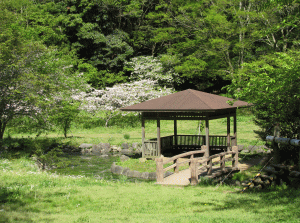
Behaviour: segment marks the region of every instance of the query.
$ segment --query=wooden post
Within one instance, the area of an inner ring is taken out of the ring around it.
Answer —
[[[221,155],[223,156],[220,156],[220,168],[223,173],[225,170],[225,155]]]
[[[205,121],[207,122],[205,122],[206,130],[206,145],[209,152],[209,120],[207,117]]]
[[[175,144],[176,150],[178,145],[177,132],[177,121],[175,118],[174,123],[174,140],[175,138],[174,142],[175,140]]]
[[[205,152],[203,156],[204,158],[208,158],[209,156],[209,151],[206,145],[202,145],[201,148],[201,150],[204,150]]]
[[[233,122],[234,126],[234,135],[235,139],[234,144],[233,146],[237,146],[237,121],[236,112],[235,112],[233,117],[234,119],[234,124]]]
[[[177,159],[173,161],[174,165],[176,163],[177,164],[174,168],[174,173],[178,173],[179,172],[179,168],[178,161],[180,159]]]
[[[155,159],[156,163],[156,175],[157,183],[163,183],[163,179],[164,175],[163,170],[163,159],[164,158],[160,157]]]
[[[236,153],[232,154],[232,159],[233,157],[232,163],[232,167],[235,168],[235,167],[238,168],[238,156],[239,158],[238,153],[238,146],[233,146],[232,149],[233,153],[234,152]]]
[[[191,185],[195,185],[198,184],[198,180],[197,167],[197,159],[193,158],[194,159],[191,159],[190,167],[191,175]]]
[[[207,163],[208,168],[207,169],[207,175],[211,175],[212,173],[212,159],[209,159]]]
[[[230,143],[231,139],[230,138],[230,116],[228,116],[227,119],[227,151],[230,151]]]
[[[144,159],[145,155],[145,119],[143,117],[143,113],[142,116],[142,156]]]
[[[158,156],[159,158],[161,155],[161,144],[160,129],[160,119],[157,119],[157,142]]]

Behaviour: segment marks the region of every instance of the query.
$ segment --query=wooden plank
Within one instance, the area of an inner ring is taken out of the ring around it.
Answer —
[[[234,144],[233,146],[237,146],[237,121],[236,112],[235,112],[233,117],[234,119],[234,124],[233,122],[234,126],[234,130],[232,131],[234,131],[234,135],[235,139]]]
[[[142,115],[142,156],[144,159],[145,155],[145,119],[143,117],[143,112]]]
[[[206,132],[205,130],[206,134],[206,145],[209,151],[209,120],[207,119],[205,120]]]
[[[160,158],[156,158],[156,175],[157,181],[158,183],[162,183],[163,181],[164,170],[163,169],[163,159],[162,157]]]
[[[230,116],[228,116],[227,119],[227,151],[229,151],[230,145]]]
[[[160,121],[158,118],[157,123],[157,149],[158,151],[157,152],[159,157],[161,154],[161,145],[160,130]]]

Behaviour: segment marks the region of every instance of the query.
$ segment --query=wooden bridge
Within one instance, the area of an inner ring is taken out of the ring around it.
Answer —
[[[180,154],[170,158],[165,159],[162,157],[156,159],[156,164],[157,184],[172,185],[195,185],[198,183],[200,176],[207,176],[213,178],[229,172],[238,170],[238,146],[233,146],[231,151],[223,152],[210,156],[209,155],[209,151],[205,145],[203,145],[200,150],[192,151]],[[174,174],[164,178],[164,173],[170,169],[174,169]],[[179,171],[180,166],[186,165],[184,164],[189,164],[189,168],[181,171]],[[231,166],[225,166],[225,162],[229,161],[233,162]],[[165,166],[171,163],[171,165],[164,167]]]

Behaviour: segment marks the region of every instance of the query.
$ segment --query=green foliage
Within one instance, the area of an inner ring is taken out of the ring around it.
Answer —
[[[95,67],[90,64],[86,63],[80,63],[78,67],[79,72],[83,73],[83,76],[86,80],[88,84],[89,84],[93,87],[98,89],[102,89],[106,87],[111,87],[115,84],[124,82],[127,78],[123,76],[123,72],[120,72],[116,74],[115,73],[111,73],[107,70],[102,70],[98,71]]]
[[[124,139],[128,139],[126,140],[130,139],[130,134],[124,134],[123,138],[124,136]]]
[[[67,101],[65,100],[60,100],[55,104],[56,108],[52,110],[53,113],[50,118],[52,120],[49,122],[54,122],[57,127],[61,130],[62,130],[65,137],[67,137],[67,133],[68,133],[71,127],[72,122],[74,122],[80,111],[79,110],[79,103]]]
[[[267,134],[268,135],[273,135],[273,126],[278,123],[280,126],[280,134],[282,137],[293,138],[299,138],[300,127],[299,110],[300,102],[299,75],[298,71],[300,67],[300,64],[298,59],[300,55],[298,51],[290,51],[286,53],[278,53],[261,57],[260,59],[254,62],[244,65],[244,69],[239,72],[235,77],[231,90],[236,92],[235,95],[236,98],[246,99],[254,103],[254,108],[253,112],[256,118],[256,123],[261,127],[262,131],[257,132],[264,141]],[[291,153],[288,154],[283,151],[288,148],[283,148],[282,147],[279,160],[284,161],[290,160]],[[294,149],[290,148],[289,151]]]

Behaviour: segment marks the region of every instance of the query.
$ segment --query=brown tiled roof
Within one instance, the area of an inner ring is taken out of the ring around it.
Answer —
[[[141,103],[126,107],[121,109],[123,111],[210,111],[226,109],[249,106],[252,104],[242,101],[236,101],[232,106],[227,103],[227,101],[233,101],[233,99],[203,92],[190,89],[180,92],[147,101]]]

